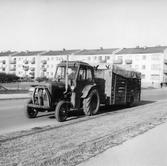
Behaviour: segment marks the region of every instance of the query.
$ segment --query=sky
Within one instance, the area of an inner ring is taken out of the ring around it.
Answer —
[[[99,49],[100,47],[107,48],[130,48],[138,46],[146,46],[150,47],[160,45],[167,46],[167,0],[0,0],[0,51],[25,51],[61,50],[64,48],[68,50],[71,49]]]

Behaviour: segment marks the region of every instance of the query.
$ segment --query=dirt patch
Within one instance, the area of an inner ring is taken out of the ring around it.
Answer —
[[[0,165],[75,165],[91,157],[100,153],[109,148],[120,144],[129,139],[137,135],[141,134],[158,125],[166,121],[167,113],[167,101],[162,101],[164,102],[159,102],[142,106],[126,109],[121,110],[113,112],[109,111],[92,117],[86,117],[78,123],[73,123],[59,127],[53,126],[48,126],[42,129],[36,129],[14,133],[9,134],[0,136]]]

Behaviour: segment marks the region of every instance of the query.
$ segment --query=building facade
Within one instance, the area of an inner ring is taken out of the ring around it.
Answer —
[[[159,86],[161,82],[167,82],[167,72],[166,74],[167,68],[167,47],[165,46],[157,46],[155,47],[143,47],[129,48],[125,48],[115,54],[115,59],[117,62],[117,64],[128,65],[133,68],[141,72],[142,74],[142,86],[145,87],[154,86],[152,87],[157,87]]]
[[[107,64],[128,65],[142,73],[142,87],[151,87],[149,86],[158,87],[161,82],[167,83],[167,46],[158,46],[154,47],[147,47],[125,48],[122,49],[120,48],[102,49],[104,48],[85,50],[81,50],[77,49],[73,50],[64,50],[66,49],[54,51],[53,50],[47,51],[37,51],[15,52],[10,52],[0,53],[0,72],[11,73],[9,74],[14,74],[20,77],[28,77],[35,78],[45,76],[49,78],[53,78],[55,74],[57,64],[63,61],[67,60],[67,56],[68,54],[69,60],[80,61],[86,62],[94,66],[101,64]]]

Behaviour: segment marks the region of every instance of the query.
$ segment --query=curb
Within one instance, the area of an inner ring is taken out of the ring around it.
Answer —
[[[22,98],[6,98],[0,99],[0,101],[9,100],[18,100],[25,99],[29,99],[29,97],[24,97]]]

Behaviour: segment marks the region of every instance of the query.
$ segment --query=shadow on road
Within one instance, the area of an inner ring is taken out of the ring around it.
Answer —
[[[102,107],[101,105],[99,111],[97,115],[104,114],[111,112],[115,112],[121,110],[129,108],[125,105],[127,104],[121,104],[117,105],[103,106]],[[78,110],[73,110],[69,111],[67,121],[71,121],[72,120],[81,118],[85,117],[85,115],[82,109]],[[149,104],[156,102],[157,101],[153,101],[141,100],[143,101],[135,102],[134,101],[133,107],[136,107]],[[48,113],[43,113],[42,115],[38,115],[37,118],[46,116],[47,117],[51,119],[55,119],[55,117],[54,112],[50,112]]]

